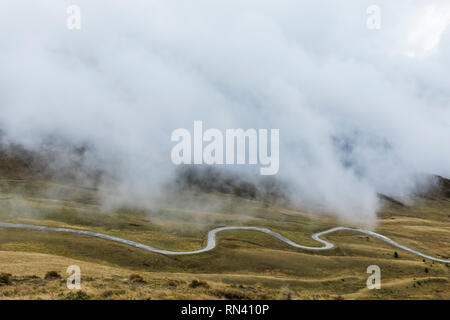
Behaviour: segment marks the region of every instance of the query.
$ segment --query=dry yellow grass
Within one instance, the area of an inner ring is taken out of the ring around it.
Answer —
[[[336,244],[336,248],[321,253],[295,249],[267,235],[250,231],[228,231],[218,235],[219,246],[213,251],[197,255],[169,257],[91,237],[48,232],[0,229],[0,273],[12,273],[12,284],[0,286],[0,299],[64,299],[68,298],[111,299],[375,299],[383,298],[392,299],[450,299],[449,265],[429,261],[391,246],[383,242],[357,233],[345,231],[327,235],[327,239]],[[105,233],[167,249],[178,250],[198,249],[204,246],[207,231],[215,227],[227,225],[249,225],[269,228],[299,243],[314,245],[311,234],[343,223],[330,217],[314,216],[289,208],[264,206],[257,202],[220,194],[196,194],[187,196],[197,207],[190,207],[171,203],[162,209],[146,211],[127,209],[105,212],[97,203],[95,192],[51,184],[51,193],[46,182],[23,182],[0,181],[5,200],[1,200],[0,221],[77,228]],[[409,207],[389,206],[382,210],[375,231],[385,235],[404,245],[434,256],[448,257],[450,240],[449,200],[440,198],[425,201]],[[65,287],[66,268],[73,264],[81,266],[83,294],[75,294]],[[382,271],[382,290],[370,290],[366,289],[367,267],[374,264],[379,265]],[[44,280],[47,271],[58,271],[64,278],[59,280]],[[135,283],[128,280],[131,274],[140,274],[147,283]],[[189,287],[192,280],[206,281],[209,286]],[[177,203],[184,203],[183,195],[178,196]]]

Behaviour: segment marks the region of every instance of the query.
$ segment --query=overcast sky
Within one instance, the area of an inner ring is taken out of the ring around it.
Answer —
[[[421,174],[437,174],[450,177],[450,4],[448,0],[344,1],[201,0],[191,1],[111,1],[1,0],[0,5],[0,125],[10,138],[31,148],[40,145],[48,135],[56,135],[76,144],[89,142],[109,168],[122,178],[125,194],[132,185],[144,198],[173,176],[174,166],[170,160],[170,133],[177,128],[191,129],[194,120],[203,120],[205,128],[280,128],[280,170],[278,176],[295,186],[290,197],[301,205],[319,205],[326,210],[347,218],[374,219],[378,204],[376,193],[381,192],[393,196],[408,196],[421,182]],[[66,27],[67,7],[73,3],[81,7],[81,30],[70,30]],[[374,3],[381,9],[381,29],[367,29],[367,8]]]

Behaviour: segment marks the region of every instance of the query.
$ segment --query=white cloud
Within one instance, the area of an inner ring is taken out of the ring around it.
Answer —
[[[377,208],[376,192],[407,196],[416,185],[418,173],[430,173],[450,176],[450,99],[448,71],[450,66],[447,31],[443,30],[441,17],[446,1],[433,1],[431,17],[425,12],[424,22],[410,25],[427,1],[377,1],[382,10],[382,28],[376,32],[366,29],[366,9],[369,4],[362,1],[212,1],[117,1],[99,2],[79,0],[83,28],[73,31],[67,29],[65,3],[48,0],[33,1],[3,0],[0,5],[0,125],[15,139],[30,146],[37,144],[48,134],[56,134],[75,143],[88,141],[95,146],[113,171],[123,180],[125,193],[131,185],[144,196],[154,192],[174,173],[170,158],[170,133],[177,128],[190,128],[195,120],[202,120],[207,128],[280,128],[280,176],[294,184],[296,192],[290,196],[303,205],[318,206],[347,218],[373,219]],[[411,49],[404,45],[409,41],[418,54],[435,50],[438,54],[428,55],[426,59],[410,59],[403,54]]]
[[[406,55],[413,58],[423,56],[432,53],[438,49],[442,35],[446,29],[450,24],[450,5],[435,5],[431,4],[420,8],[413,19],[411,19],[410,26],[406,36]]]

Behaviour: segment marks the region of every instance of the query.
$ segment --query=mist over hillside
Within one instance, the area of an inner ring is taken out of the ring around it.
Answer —
[[[212,171],[202,168],[195,174],[183,175],[205,188],[227,191],[227,178],[216,178],[222,171],[237,179],[242,188],[234,189],[251,197],[260,197],[260,192],[279,193],[278,183],[282,183],[282,197],[300,207],[317,208],[344,218],[373,220],[380,205],[378,193],[398,199],[407,198],[436,184],[431,175],[450,177],[450,28],[450,7],[447,1],[377,1],[382,10],[381,30],[368,30],[366,24],[368,3],[364,1],[245,1],[197,1],[190,4],[176,1],[114,1],[107,4],[81,0],[77,2],[82,11],[82,29],[74,32],[66,28],[66,4],[47,0],[36,2],[8,0],[0,3],[0,124],[3,145],[20,146],[23,157],[27,151],[41,154],[41,160],[35,163],[40,172],[50,172],[53,177],[66,165],[71,166],[79,183],[98,186],[105,196],[104,202],[139,198],[144,206],[164,191],[167,184],[179,179],[181,169],[170,162],[171,132],[178,128],[192,129],[194,120],[202,120],[207,128],[280,129],[280,170],[271,183],[261,178],[252,166],[224,166]],[[55,159],[41,150],[56,150],[61,157]]]

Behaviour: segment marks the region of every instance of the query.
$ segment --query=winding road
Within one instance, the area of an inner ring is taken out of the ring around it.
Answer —
[[[306,246],[298,244],[277,233],[265,228],[253,227],[222,227],[211,230],[208,234],[207,244],[204,248],[199,250],[179,252],[177,251],[170,251],[156,248],[132,241],[104,234],[94,232],[64,228],[57,228],[42,226],[22,224],[0,223],[0,228],[10,228],[25,229],[71,233],[81,235],[85,235],[104,239],[128,245],[152,252],[168,255],[182,255],[197,254],[209,251],[216,247],[216,234],[222,231],[231,230],[246,230],[262,232],[270,235],[294,247],[309,250],[325,250],[333,248],[334,244],[320,238],[321,236],[338,231],[350,231],[359,232],[373,237],[388,243],[394,246],[424,258],[435,261],[445,263],[450,263],[450,260],[442,259],[430,256],[417,251],[400,244],[387,237],[374,232],[357,228],[345,227],[336,227],[328,230],[313,234],[312,238],[324,245],[320,247]]]

